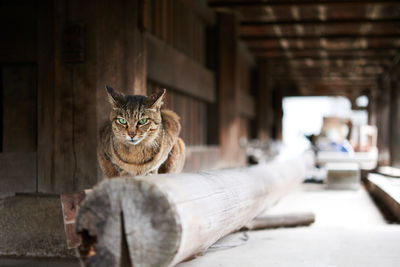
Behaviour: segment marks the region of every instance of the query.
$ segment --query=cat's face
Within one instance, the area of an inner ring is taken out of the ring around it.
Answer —
[[[113,136],[121,142],[131,145],[137,145],[142,144],[147,145],[151,145],[159,133],[162,121],[161,114],[161,107],[163,103],[163,99],[165,94],[165,90],[147,97],[139,95],[128,95],[126,96],[113,90],[112,88],[107,86],[107,90],[112,107],[112,110],[110,114],[110,119],[112,123]]]

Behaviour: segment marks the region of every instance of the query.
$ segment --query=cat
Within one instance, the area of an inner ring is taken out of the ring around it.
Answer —
[[[171,110],[167,110],[162,108],[164,96],[166,91],[165,89],[148,97],[140,95],[125,95],[114,90],[113,88],[106,86],[108,97],[112,107],[110,114],[110,120],[100,129],[100,142],[98,148],[97,154],[100,167],[105,177],[110,178],[128,175],[145,175],[161,173],[179,173],[183,168],[185,157],[185,144],[179,136],[181,128],[179,116]]]

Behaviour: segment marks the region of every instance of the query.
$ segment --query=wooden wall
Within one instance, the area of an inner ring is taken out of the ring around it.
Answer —
[[[46,0],[38,1],[23,0],[1,2],[2,49],[0,55],[2,99],[1,103],[2,137],[0,157],[1,161],[0,175],[3,181],[8,180],[10,185],[0,193],[28,192],[57,193],[82,190],[93,186],[102,176],[97,165],[96,152],[98,141],[98,130],[108,118],[109,108],[104,85],[109,85],[127,94],[148,94],[160,88],[167,88],[166,107],[174,110],[180,115],[183,128],[181,135],[188,146],[187,171],[244,164],[243,150],[239,149],[239,139],[252,137],[251,131],[255,116],[254,90],[251,77],[255,62],[245,46],[240,44],[237,30],[230,31],[229,41],[223,38],[219,17],[228,16],[232,27],[237,27],[237,20],[233,14],[217,14],[209,9],[205,0],[123,0],[119,1],[105,0],[96,1],[96,6],[91,2],[75,0]],[[229,118],[233,118],[234,128],[227,127]],[[12,102],[24,103],[17,107]],[[15,136],[19,136],[20,142],[16,141]],[[235,64],[229,67],[229,60]]]

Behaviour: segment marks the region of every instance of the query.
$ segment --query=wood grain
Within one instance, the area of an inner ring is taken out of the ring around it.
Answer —
[[[172,266],[192,256],[203,252],[220,238],[246,225],[264,210],[274,204],[303,180],[307,169],[313,161],[312,154],[308,153],[295,159],[240,169],[231,169],[194,173],[173,174],[142,177],[125,177],[103,181],[88,194],[79,211],[77,219],[77,230],[82,236],[83,244],[80,248],[80,255],[87,266],[120,266],[120,262],[130,262],[132,266]]]

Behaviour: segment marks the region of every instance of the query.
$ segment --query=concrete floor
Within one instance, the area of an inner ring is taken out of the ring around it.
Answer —
[[[324,190],[322,185],[304,184],[300,191],[286,197],[267,213],[272,214],[306,211],[313,211],[316,215],[316,221],[311,227],[304,227],[257,231],[248,232],[249,238],[247,242],[242,242],[243,233],[235,233],[219,241],[218,244],[222,245],[243,244],[237,247],[226,249],[210,249],[206,254],[195,259],[178,265],[178,267],[240,267],[244,266],[251,267],[271,266],[278,267],[294,266],[299,267],[313,266],[320,267],[346,266],[353,267],[383,266],[388,267],[400,266],[400,255],[399,251],[400,237],[400,225],[388,225],[363,188],[357,191],[340,191]],[[38,267],[46,266],[69,267],[80,266],[75,262],[39,260],[0,259],[0,266],[8,267],[21,266]]]
[[[300,191],[285,198],[267,213],[274,214],[303,211],[313,211],[316,215],[316,221],[311,227],[304,227],[256,231],[248,232],[249,238],[245,244],[234,248],[208,251],[205,255],[179,265],[179,267],[249,266],[253,267],[262,266],[308,266],[328,267],[335,266],[345,267],[400,266],[400,255],[399,251],[400,237],[400,225],[388,225],[366,192],[363,188],[357,191],[340,191],[324,190],[322,185],[313,185],[307,184],[302,186]],[[221,240],[218,244],[227,245],[241,242],[242,233],[236,233]]]

